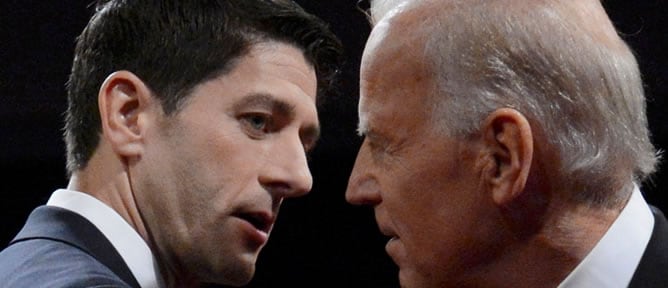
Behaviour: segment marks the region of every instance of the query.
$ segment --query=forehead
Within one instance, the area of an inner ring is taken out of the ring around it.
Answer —
[[[239,102],[243,103],[246,98],[256,95],[265,95],[294,107],[298,115],[308,116],[310,122],[317,121],[316,111],[315,107],[317,84],[314,68],[308,63],[300,50],[290,45],[277,42],[255,44],[247,55],[239,58],[231,71],[196,86],[185,104],[184,110],[196,110],[200,113],[210,113],[212,117],[224,109],[224,111],[233,107],[239,107]]]
[[[213,80],[230,87],[235,87],[235,91],[225,91],[229,94],[234,94],[238,91],[249,90],[256,90],[253,92],[263,92],[267,94],[273,94],[278,91],[280,85],[285,91],[300,94],[296,96],[306,96],[314,102],[316,98],[317,84],[314,67],[307,62],[301,50],[291,45],[278,42],[263,42],[253,46],[248,54],[236,60],[237,62],[231,72],[220,76]]]
[[[398,18],[392,17],[385,18],[376,25],[372,31],[363,54],[360,77],[360,101],[359,105],[360,123],[360,129],[364,131],[370,120],[380,114],[381,110],[391,113],[412,109],[417,109],[422,114],[426,114],[423,106],[431,84],[431,76],[422,49],[423,40],[412,29],[410,24],[411,18],[402,17]]]
[[[395,14],[403,10],[408,5],[413,2],[406,0],[370,0],[370,11],[372,23],[377,23],[383,18],[391,14]]]
[[[304,92],[315,101],[317,89],[317,82],[314,67],[307,62],[302,51],[294,46],[279,42],[265,42],[254,45],[250,53],[242,58],[239,66],[236,67],[236,74],[248,78],[258,77],[265,75],[268,77],[273,77],[290,82]]]

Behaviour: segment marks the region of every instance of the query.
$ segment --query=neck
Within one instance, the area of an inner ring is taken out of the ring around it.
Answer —
[[[600,240],[621,212],[621,208],[612,208],[592,207],[582,204],[581,205],[550,203],[540,230],[528,237],[515,237],[507,242],[504,253],[495,261],[481,270],[480,276],[470,282],[473,287],[506,287],[510,283],[515,287],[557,287],[577,266],[588,254]]]
[[[71,177],[67,188],[73,190],[89,194],[107,205],[117,212],[125,221],[131,225],[146,242],[150,244],[148,234],[138,209],[128,178],[127,172],[122,169],[111,169],[110,164],[98,165],[94,155],[87,167],[74,173]]]
[[[194,275],[185,275],[188,270],[166,264],[178,262],[160,258],[170,253],[159,253],[158,248],[153,242],[148,228],[145,224],[131,184],[130,176],[128,167],[125,162],[105,146],[106,142],[102,141],[92,157],[84,168],[73,173],[68,184],[67,189],[89,194],[113,209],[137,232],[148,245],[157,261],[160,272],[166,287],[199,287]]]

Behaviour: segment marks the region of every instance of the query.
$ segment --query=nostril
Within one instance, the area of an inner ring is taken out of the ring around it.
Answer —
[[[292,189],[290,185],[286,183],[282,182],[271,182],[273,183],[268,183],[263,185],[265,189],[273,194],[278,194],[282,196],[282,197],[287,194],[289,194]]]
[[[358,178],[351,178],[349,181],[345,196],[346,197],[346,201],[354,205],[376,205],[381,202],[381,198],[380,189],[378,183],[372,178],[366,178],[362,179]]]
[[[297,185],[284,182],[274,182],[263,185],[264,188],[272,194],[278,197],[283,198],[290,198],[302,196],[310,191],[310,189],[306,189]]]

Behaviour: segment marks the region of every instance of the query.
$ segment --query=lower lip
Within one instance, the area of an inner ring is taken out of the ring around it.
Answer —
[[[398,251],[400,243],[399,242],[399,238],[397,237],[392,237],[387,243],[385,247],[386,253],[392,258],[395,263],[397,263],[397,258],[399,251]]]
[[[240,224],[241,229],[245,236],[247,236],[248,241],[254,245],[260,247],[267,243],[269,237],[268,233],[258,229],[252,224],[244,219],[238,218],[241,223]]]

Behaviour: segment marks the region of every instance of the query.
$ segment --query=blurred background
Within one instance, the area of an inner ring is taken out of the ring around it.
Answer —
[[[361,140],[356,135],[359,60],[370,29],[365,16],[357,9],[357,0],[297,0],[304,8],[327,21],[346,47],[346,62],[338,89],[320,112],[323,131],[322,138],[312,156],[311,168],[314,178],[314,188],[308,196],[285,202],[270,241],[260,256],[256,278],[246,287],[398,287],[396,268],[384,252],[385,239],[376,228],[371,208],[352,207],[345,202],[344,195],[348,177]],[[87,5],[92,1],[3,0],[0,4],[0,189],[0,203],[0,248],[4,248],[18,231],[33,208],[45,203],[52,191],[66,186],[64,144],[61,138],[62,117],[66,104],[64,87],[71,65],[75,39],[87,22],[93,10]],[[648,101],[648,115],[655,145],[662,150],[668,149],[668,114],[666,110],[668,93],[668,20],[668,4],[662,0],[640,0],[636,1],[604,1],[605,6],[619,31],[636,53],[643,73]],[[647,201],[668,213],[668,167],[664,167],[643,188]]]

